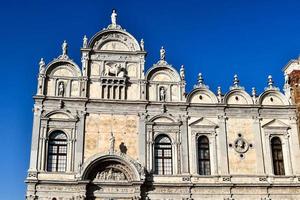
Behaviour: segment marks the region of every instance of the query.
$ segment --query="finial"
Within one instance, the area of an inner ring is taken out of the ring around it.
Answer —
[[[234,87],[238,87],[239,83],[239,80],[237,74],[234,75],[233,85]]]
[[[144,40],[142,38],[140,42],[141,50],[144,51]]]
[[[185,78],[185,72],[184,65],[181,65],[180,72],[181,81],[182,80],[186,79]]]
[[[271,90],[269,89],[274,90],[280,91],[279,90],[279,88],[274,86],[274,82],[272,77],[270,74],[268,77],[268,86],[264,88],[266,89],[264,90]]]
[[[254,87],[252,87],[252,97],[256,97],[256,88]]]
[[[217,88],[217,96],[219,103],[222,101],[222,93],[221,88],[219,85]]]
[[[84,35],[83,40],[83,48],[87,48],[88,46],[88,39],[86,35]]]
[[[202,78],[202,73],[199,73],[198,76],[198,85],[201,86],[203,85],[204,81],[203,76]]]
[[[273,88],[273,84],[274,82],[271,75],[269,75],[268,78],[268,86],[269,88]]]
[[[117,22],[117,16],[116,9],[114,9],[112,10],[111,19],[111,23],[115,28],[117,24],[116,20]]]
[[[67,55],[67,51],[68,45],[65,39],[62,45],[62,54],[63,56]]]
[[[254,87],[252,87],[252,95],[253,103],[256,103],[256,88]]]
[[[204,80],[201,72],[200,74],[199,72],[198,77],[197,85],[194,85],[194,88],[208,88],[206,89],[210,88],[208,86],[204,84]]]
[[[162,46],[160,50],[160,60],[165,60],[166,51],[165,50],[163,46]]]

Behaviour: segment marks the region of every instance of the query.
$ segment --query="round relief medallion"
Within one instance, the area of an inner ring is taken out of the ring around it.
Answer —
[[[236,152],[240,153],[244,153],[249,149],[249,145],[247,141],[241,137],[238,137],[234,142],[234,148]]]

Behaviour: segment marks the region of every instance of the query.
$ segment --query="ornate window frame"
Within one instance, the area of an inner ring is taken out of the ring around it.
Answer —
[[[191,132],[190,158],[191,172],[191,173],[195,175],[204,176],[217,175],[218,173],[217,150],[217,130],[218,126],[214,123],[207,120],[203,118],[200,119],[195,121],[188,125]],[[199,175],[198,156],[198,138],[202,136],[206,136],[207,137],[209,141],[210,161],[211,174],[209,175]],[[201,124],[199,125],[195,124],[199,121],[203,121],[201,120],[206,120],[209,124]]]
[[[181,136],[180,127],[182,124],[181,122],[177,122],[173,120],[172,122],[147,122],[146,125],[146,156],[147,170],[151,173],[152,173],[156,170],[154,170],[155,165],[154,160],[154,148],[155,140],[158,135],[164,134],[166,135],[170,138],[171,142],[172,150],[172,175],[180,174],[181,172]],[[161,175],[153,174],[156,176],[169,176],[167,175]],[[162,117],[164,116],[159,116]],[[171,117],[166,117],[169,118]]]
[[[264,125],[263,126],[264,133],[265,139],[265,152],[264,152],[266,160],[266,173],[271,175],[274,176],[288,176],[293,174],[292,168],[291,157],[291,151],[290,134],[289,132],[290,128],[289,126],[278,120],[272,120],[272,121]],[[275,175],[274,172],[272,153],[271,141],[273,137],[278,137],[281,141],[283,156],[284,167],[285,175]],[[272,123],[277,121],[282,125],[280,126],[272,126]]]
[[[41,126],[39,136],[38,160],[38,170],[47,172],[47,163],[48,153],[49,137],[53,131],[61,131],[65,133],[67,138],[67,157],[66,172],[70,172],[74,171],[75,165],[74,167],[75,159],[75,143],[77,136],[77,118],[72,117],[68,112],[60,111],[55,111],[44,115],[41,119]],[[68,118],[51,118],[51,114],[61,113],[68,115]],[[62,173],[60,172],[48,172],[51,173]]]

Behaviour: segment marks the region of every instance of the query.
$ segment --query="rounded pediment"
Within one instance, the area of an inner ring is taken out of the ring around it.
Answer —
[[[224,100],[225,104],[239,104],[237,105],[247,104],[245,105],[253,104],[253,102],[251,96],[246,92],[242,89],[235,89],[231,90],[225,95]]]
[[[260,95],[258,100],[259,104],[264,105],[289,105],[289,102],[287,98],[279,91],[274,89],[275,90],[267,90]]]
[[[145,175],[144,172],[144,168],[138,163],[132,159],[125,155],[121,156],[115,154],[103,155],[97,154],[89,158],[84,164],[80,176],[82,180],[90,180],[94,182],[126,182],[139,181],[143,180]]]
[[[141,51],[140,45],[137,41],[132,35],[125,31],[121,29],[106,29],[104,30],[99,32],[94,36],[91,39],[89,44],[89,48],[90,48],[97,51]]]
[[[146,74],[146,78],[148,81],[159,82],[178,82],[180,81],[180,77],[178,73],[173,67],[169,66],[152,66],[154,67],[150,68]]]
[[[78,65],[73,62],[74,61],[68,60],[62,60],[56,59],[48,64],[45,71],[47,77],[80,77],[81,75],[81,71]]]
[[[218,100],[214,93],[209,90],[210,89],[204,88],[196,88],[188,95],[187,100],[190,103],[202,103],[213,104],[218,103]]]

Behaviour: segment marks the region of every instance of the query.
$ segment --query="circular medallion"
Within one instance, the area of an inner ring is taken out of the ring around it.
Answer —
[[[241,137],[238,137],[234,142],[234,148],[236,152],[240,153],[244,153],[249,149],[249,145],[247,141]]]

